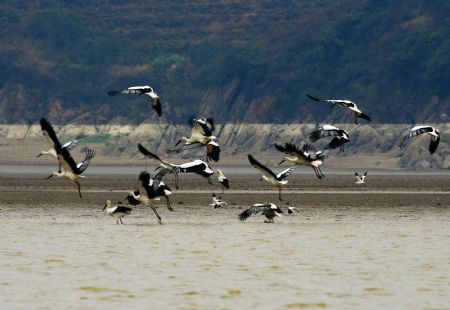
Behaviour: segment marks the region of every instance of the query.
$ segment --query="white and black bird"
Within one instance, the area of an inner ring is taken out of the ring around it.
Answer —
[[[211,202],[210,206],[214,206],[214,209],[221,207],[224,205],[228,205],[227,204],[226,202],[222,200],[220,196],[218,197],[217,198],[214,192],[212,195],[212,204]]]
[[[295,210],[295,212],[300,212],[297,208],[292,206],[288,205],[288,215],[293,215]]]
[[[431,138],[429,146],[429,150],[430,154],[434,154],[436,151],[438,147],[440,140],[440,133],[438,130],[431,126],[416,126],[411,129],[409,133],[404,139],[405,140],[425,133],[431,136]]]
[[[355,172],[355,176],[357,181],[356,180],[355,184],[365,184],[365,179],[367,175],[367,170],[363,175],[359,175],[358,172]]]
[[[278,165],[282,164],[285,160],[293,163],[297,165],[301,165],[313,168],[316,176],[320,179],[326,176],[322,172],[320,167],[323,163],[323,159],[325,158],[325,154],[321,151],[314,152],[309,144],[305,143],[301,149],[294,144],[290,143],[286,143],[284,146],[274,143],[275,148],[281,152],[288,154]]]
[[[317,142],[321,138],[333,137],[333,138],[328,145],[328,149],[333,149],[340,148],[341,151],[344,151],[344,145],[350,141],[348,133],[344,130],[343,130],[331,125],[323,125],[318,129],[310,133],[309,137],[309,141],[313,143]]]
[[[221,150],[219,145],[216,140],[217,140],[216,136],[212,135],[214,128],[214,122],[212,118],[203,118],[201,119],[193,119],[193,124],[190,137],[181,137],[174,146],[177,146],[184,141],[184,145],[180,148],[167,151],[170,152],[176,152],[178,153],[184,150],[199,148],[199,147],[206,146],[206,159],[209,160],[210,159],[217,162],[220,158],[220,154]]]
[[[230,189],[228,188],[230,188],[228,179],[223,173],[220,169],[217,169],[218,182],[221,184],[222,188],[222,194],[224,190],[224,188]]]
[[[153,204],[154,200],[159,200],[159,197],[164,196],[167,198],[167,193],[157,193],[160,187],[160,183],[164,173],[158,173],[158,175],[153,178],[153,182],[151,182],[150,175],[148,172],[144,171],[139,174],[137,189],[129,193],[127,197],[128,202],[133,205],[137,205],[141,203],[151,208],[157,218],[159,224],[163,224],[161,218]],[[168,203],[168,208],[171,209],[170,205]]]
[[[167,169],[169,174],[175,174],[175,185],[178,190],[179,182],[179,173],[194,173],[206,178],[209,184],[212,184],[211,177],[214,173],[209,164],[201,160],[196,160],[189,162],[181,164],[174,164],[167,161],[163,160],[158,156],[156,154],[152,153],[141,144],[138,144],[138,148],[141,153],[145,156],[152,159],[156,160],[160,165],[163,169]]]
[[[75,137],[76,138],[65,143],[61,146],[62,149],[66,149],[69,151],[73,149],[79,144],[80,140],[86,137],[84,129]],[[58,159],[56,151],[52,146],[49,150],[45,151],[45,150],[40,152],[36,157],[39,157],[43,155],[50,155],[57,159]],[[61,165],[59,164],[58,172],[61,172]]]
[[[164,168],[152,178],[147,172],[149,180],[146,194],[149,199],[157,200],[161,197],[164,197],[166,201],[166,205],[169,211],[174,211],[171,205],[170,200],[168,196],[172,194],[172,191],[162,180],[165,175],[168,174],[168,170]],[[136,205],[140,204],[140,201],[134,197],[138,196],[139,189],[138,189],[132,193],[129,193],[127,197],[126,197],[130,205]],[[143,180],[147,176],[142,176]]]
[[[311,96],[312,95],[307,94],[306,96],[311,99],[318,102],[323,102],[332,104],[332,107],[338,105],[341,107],[349,109],[354,112],[354,122],[357,126],[358,124],[358,118],[362,118],[368,121],[371,121],[371,118],[367,115],[362,112],[353,101],[348,100],[332,99],[323,99]]]
[[[262,173],[262,179],[263,179],[272,184],[275,185],[279,192],[279,200],[282,201],[281,193],[282,189],[282,186],[286,185],[289,182],[285,179],[295,170],[292,167],[284,170],[281,172],[277,174],[275,174],[272,170],[258,162],[253,156],[249,154],[248,159],[251,165]]]
[[[112,96],[119,94],[136,94],[145,95],[149,96],[152,107],[154,108],[158,115],[159,116],[163,115],[162,114],[162,109],[160,100],[158,94],[154,91],[152,87],[151,87],[147,85],[143,86],[133,86],[121,91],[113,90],[108,92],[109,95]]]
[[[267,221],[263,221],[266,223],[274,223],[274,220],[275,216],[281,217],[283,213],[283,211],[278,207],[274,204],[270,203],[265,203],[263,204],[255,204],[241,213],[238,217],[239,221],[244,221],[246,220],[251,216],[260,212],[263,215],[267,218]]]
[[[131,214],[132,208],[127,207],[119,204],[114,206],[113,206],[111,201],[107,200],[104,205],[103,212],[106,208],[107,213],[111,216],[116,218],[116,223],[119,224],[123,224],[122,219],[122,218]]]
[[[58,160],[64,169],[64,172],[53,172],[47,179],[55,176],[59,178],[65,178],[75,182],[78,190],[79,196],[82,197],[80,189],[80,184],[78,180],[86,177],[81,175],[87,168],[91,160],[95,155],[95,150],[87,148],[85,157],[83,161],[77,164],[75,162],[67,148],[63,148],[59,141],[53,128],[49,122],[43,117],[40,121],[41,129],[49,144],[56,152]]]

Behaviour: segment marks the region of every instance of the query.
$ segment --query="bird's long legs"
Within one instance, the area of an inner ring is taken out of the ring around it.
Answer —
[[[170,200],[169,200],[168,196],[165,196],[167,205],[167,207],[169,210],[170,211],[174,211],[174,210],[171,206]]]
[[[279,200],[282,201],[281,193],[282,191],[282,187],[281,186],[277,186],[279,191]]]
[[[80,188],[80,183],[77,181],[73,181],[76,183],[79,195],[80,198],[82,198],[82,196]]]
[[[151,210],[154,212],[158,220],[158,223],[161,224],[162,224],[162,220],[157,211],[155,207],[151,205],[150,206]]]

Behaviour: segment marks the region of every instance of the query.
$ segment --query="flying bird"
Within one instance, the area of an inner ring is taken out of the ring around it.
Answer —
[[[355,184],[365,184],[365,179],[367,175],[367,170],[363,175],[359,175],[358,172],[355,172],[355,174],[357,181],[356,180]]]
[[[344,144],[350,141],[348,133],[344,130],[343,130],[331,125],[324,125],[316,130],[310,133],[309,137],[309,141],[313,143],[317,142],[321,138],[333,137],[333,138],[328,145],[328,149],[333,149],[340,148],[341,151],[344,151]]]
[[[229,189],[230,188],[228,179],[227,178],[222,172],[220,169],[217,169],[218,181],[222,186],[222,194],[225,188]]]
[[[430,154],[434,154],[436,151],[438,147],[440,140],[440,133],[438,130],[431,126],[415,126],[417,127],[413,127],[409,133],[404,139],[405,140],[412,137],[420,135],[426,133],[431,136],[431,138],[429,146],[429,150]]]
[[[255,204],[241,213],[238,217],[239,221],[244,221],[254,214],[260,213],[268,219],[263,222],[268,223],[274,223],[274,220],[273,220],[275,216],[281,217],[283,213],[283,211],[278,207],[274,204],[270,203],[266,203],[264,204]]]
[[[332,108],[336,105],[340,105],[338,106],[349,109],[354,112],[354,122],[357,126],[358,124],[358,118],[362,118],[368,121],[371,121],[371,118],[367,115],[363,113],[362,112],[353,101],[347,100],[324,99],[323,99],[312,96],[308,94],[306,96],[311,99],[318,102],[323,102],[332,104]]]
[[[159,170],[162,166],[163,169],[167,169],[169,174],[175,174],[175,183],[176,189],[178,189],[179,179],[179,173],[195,173],[207,179],[209,184],[213,184],[210,178],[214,172],[209,165],[205,162],[201,160],[195,160],[187,163],[179,164],[174,164],[167,161],[163,160],[158,156],[152,153],[141,144],[139,142],[138,147],[139,151],[145,156],[152,159],[156,160],[160,165]]]
[[[224,205],[228,205],[227,204],[226,202],[222,200],[220,196],[218,197],[217,198],[214,192],[212,195],[212,203],[209,205],[214,206],[214,209],[221,207]]]
[[[61,146],[62,149],[66,149],[69,151],[73,149],[79,144],[79,140],[84,139],[82,138],[86,137],[85,132],[83,129],[74,139],[67,142]],[[52,146],[49,150],[45,151],[45,150],[40,152],[36,157],[39,157],[43,155],[51,155],[57,159],[58,159],[56,151]],[[59,164],[58,172],[61,172],[61,164]]]
[[[209,118],[203,118],[201,119],[193,119],[193,126],[191,130],[191,137],[186,137],[182,136],[175,145],[175,147],[184,141],[184,145],[180,148],[167,151],[170,152],[176,152],[178,153],[186,149],[192,149],[201,147],[206,145],[206,160],[210,159],[217,162],[220,158],[220,154],[221,150],[219,145],[216,140],[217,140],[216,136],[212,135],[214,128],[214,123],[213,119]]]
[[[295,170],[292,167],[284,170],[278,174],[276,174],[271,170],[267,167],[258,162],[257,160],[253,158],[253,156],[249,154],[248,159],[251,165],[262,173],[262,178],[270,183],[275,185],[278,189],[279,193],[279,200],[282,201],[281,195],[282,187],[282,186],[287,184],[289,182],[285,179]]]
[[[116,221],[117,224],[123,224],[122,219],[122,217],[124,217],[131,214],[132,208],[120,205],[119,201],[119,205],[113,206],[111,201],[107,200],[104,205],[103,212],[106,208],[107,213],[111,216],[117,218]]]
[[[312,149],[310,145],[306,143],[301,149],[297,146],[295,144],[287,143],[284,146],[274,143],[275,148],[281,152],[288,154],[278,165],[282,164],[285,160],[293,163],[297,165],[301,165],[313,168],[313,169],[318,179],[325,177],[321,170],[320,166],[323,164],[323,159],[325,158],[325,154],[321,151],[318,151],[312,154]]]
[[[53,128],[49,122],[43,117],[40,121],[41,128],[44,136],[47,140],[49,144],[55,151],[57,155],[58,160],[60,164],[64,168],[64,172],[53,172],[47,179],[55,176],[59,178],[65,178],[75,182],[77,187],[80,198],[82,197],[80,189],[80,184],[78,180],[86,177],[81,175],[87,168],[91,160],[95,155],[95,150],[87,148],[85,157],[83,161],[77,164],[75,162],[67,148],[63,148],[59,141]]]
[[[133,86],[121,91],[114,90],[108,91],[108,95],[113,96],[119,94],[134,94],[145,95],[149,96],[151,104],[159,116],[163,115],[162,114],[162,109],[160,100],[158,94],[154,91],[152,87],[151,87],[147,85],[143,86]]]

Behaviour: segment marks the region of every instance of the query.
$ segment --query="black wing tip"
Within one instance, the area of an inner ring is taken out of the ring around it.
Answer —
[[[150,155],[150,152],[140,143],[138,143],[138,149],[142,154],[146,156]]]
[[[226,187],[228,190],[230,188],[228,179],[224,179],[223,183],[222,183],[224,187]]]
[[[106,93],[110,96],[113,96],[119,94],[120,92],[121,91],[112,90],[110,91],[109,91]]]
[[[357,116],[364,119],[370,122],[371,120],[371,118],[367,115],[363,113],[361,113]]]
[[[315,101],[321,101],[321,99],[313,96],[309,94],[306,94],[307,97]]]
[[[159,99],[159,98],[157,99],[155,104],[152,103],[153,108],[154,108],[160,118],[162,115],[162,108],[161,103]]]

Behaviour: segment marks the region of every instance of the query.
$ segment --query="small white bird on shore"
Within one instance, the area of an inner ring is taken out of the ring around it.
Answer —
[[[122,218],[131,214],[132,208],[120,205],[113,206],[111,201],[107,200],[103,209],[103,212],[106,208],[107,213],[111,216],[116,218],[116,223],[119,224],[123,224],[122,219]]]
[[[292,206],[288,205],[288,215],[293,215],[295,210],[295,212],[300,212],[297,208]]]
[[[220,196],[218,197],[217,198],[214,192],[212,195],[212,204],[211,202],[210,206],[214,206],[214,209],[221,207],[224,205],[228,205],[227,204],[226,202],[222,200]]]
[[[355,184],[365,184],[365,179],[367,174],[367,170],[363,175],[359,175],[358,172],[355,172],[355,174],[357,181],[356,180]]]

